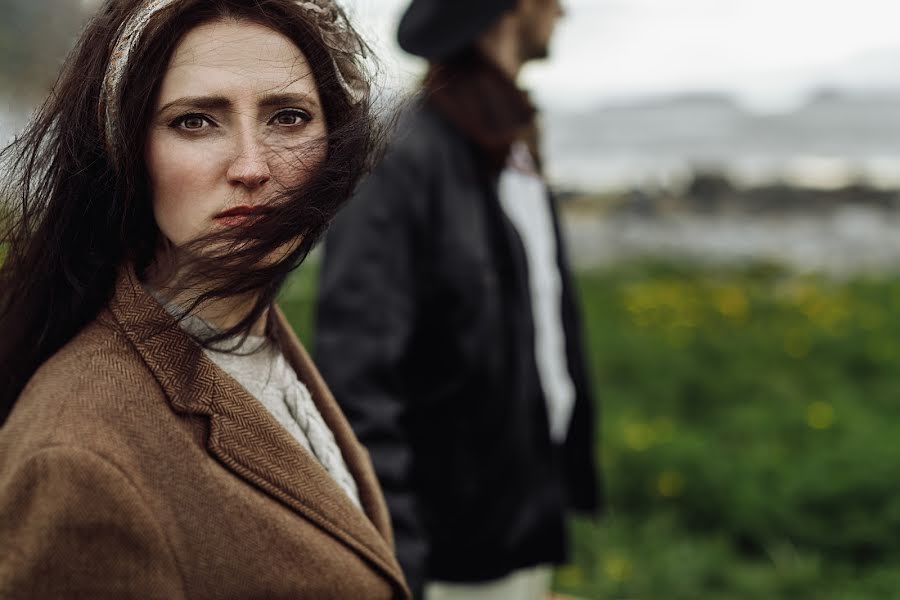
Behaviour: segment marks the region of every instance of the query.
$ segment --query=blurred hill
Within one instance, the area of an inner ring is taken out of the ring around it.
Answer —
[[[900,184],[900,92],[849,92],[835,88],[819,90],[803,105],[782,113],[761,113],[748,110],[726,95],[694,94],[609,105],[581,112],[548,112],[545,116],[547,158],[552,179],[567,186],[595,190],[625,188],[637,184],[658,184],[666,187],[698,170],[720,170],[742,182],[755,183],[777,179],[815,187],[839,187],[861,177],[877,185],[892,186]]]
[[[79,0],[0,0],[0,146],[4,145],[25,123],[28,113],[50,90],[56,78],[63,59],[71,47],[86,17],[88,4]]]
[[[19,103],[31,102],[44,95],[54,81],[62,59],[72,45],[86,15],[85,4],[79,0],[0,0],[0,95]]]
[[[826,72],[820,73],[821,81],[827,81],[831,87],[850,89],[861,89],[872,86],[872,82],[893,82],[894,86],[900,85],[897,67],[900,62],[900,47],[884,47],[856,55],[832,67]]]

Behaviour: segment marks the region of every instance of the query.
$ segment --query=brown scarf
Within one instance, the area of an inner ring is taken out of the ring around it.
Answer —
[[[492,61],[475,49],[468,49],[440,63],[431,64],[423,84],[427,102],[431,104],[480,149],[484,156],[486,166],[492,175],[498,174],[504,167],[512,144],[518,140],[524,140],[531,150],[539,169],[541,164],[538,149],[537,112],[526,93],[518,88],[513,80]]]

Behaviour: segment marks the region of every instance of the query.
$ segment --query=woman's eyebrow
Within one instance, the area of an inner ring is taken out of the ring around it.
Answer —
[[[231,106],[231,101],[223,96],[194,96],[190,97],[182,97],[166,104],[158,111],[158,115],[175,106],[179,106],[199,109],[204,110],[210,110],[227,108]]]
[[[318,108],[318,104],[312,95],[301,93],[280,93],[276,94],[268,94],[262,97],[259,102],[259,106],[263,108],[272,108],[295,104],[311,104],[313,107]]]

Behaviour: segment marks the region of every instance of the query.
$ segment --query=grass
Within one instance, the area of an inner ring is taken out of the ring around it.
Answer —
[[[683,599],[855,599],[900,597],[900,502],[892,479],[900,468],[900,278],[862,278],[841,282],[790,273],[772,265],[720,268],[642,262],[578,275],[591,365],[602,413],[598,451],[607,483],[610,511],[600,522],[573,518],[573,562],[557,571],[556,588],[584,598]],[[304,266],[286,290],[281,303],[304,341],[310,342],[316,268]]]

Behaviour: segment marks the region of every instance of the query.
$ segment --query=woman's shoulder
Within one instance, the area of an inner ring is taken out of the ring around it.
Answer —
[[[91,391],[95,396],[121,390],[123,385],[133,388],[144,383],[142,375],[152,378],[135,349],[116,321],[105,310],[93,321],[86,326],[59,350],[39,367],[25,388],[19,400],[26,400],[29,396],[62,393],[69,395],[78,391]]]
[[[144,426],[149,412],[168,411],[163,392],[138,353],[114,321],[101,314],[43,364],[34,374],[17,400],[13,410],[0,432],[0,446],[14,438],[18,444],[42,446],[60,444],[73,444],[80,447],[125,436],[135,429]]]

